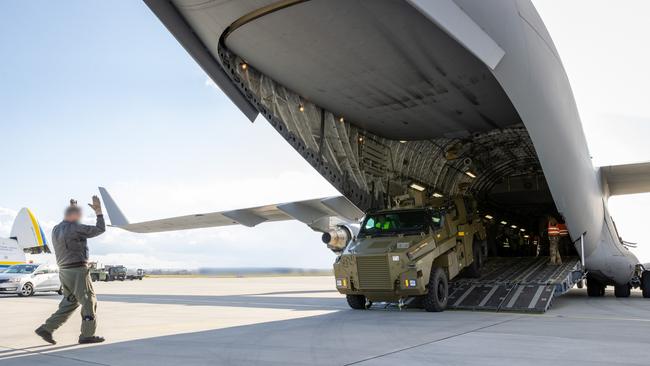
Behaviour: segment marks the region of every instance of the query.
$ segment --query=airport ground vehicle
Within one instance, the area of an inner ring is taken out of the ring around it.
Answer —
[[[100,268],[96,262],[92,262],[89,264],[90,274],[91,279],[93,282],[98,281],[108,281],[108,276],[109,278],[108,272],[105,268],[101,267]]]
[[[62,290],[57,267],[53,265],[43,264],[18,264],[10,267],[0,274],[0,293],[6,294],[12,293],[22,297],[32,296],[35,292],[56,292],[62,295]]]
[[[117,280],[124,281],[126,278],[127,274],[127,270],[125,266],[121,265],[112,265],[104,267],[107,269],[108,273],[107,281],[113,281]]]
[[[428,311],[443,311],[447,306],[449,291],[449,281],[462,272],[471,277],[477,277],[487,249],[485,228],[480,219],[473,217],[473,211],[461,197],[445,205],[433,208],[390,209],[367,214],[358,234],[345,248],[334,264],[337,291],[347,296],[348,304],[355,309],[365,309],[375,301],[403,302],[406,298],[421,297],[423,307]],[[329,240],[326,233],[324,240]]]
[[[131,280],[137,280],[135,279],[142,280],[144,277],[145,273],[143,269],[139,269],[133,270],[134,269],[129,269],[127,270],[126,279]]]

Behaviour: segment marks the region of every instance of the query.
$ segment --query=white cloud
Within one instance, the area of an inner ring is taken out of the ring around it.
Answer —
[[[315,198],[340,194],[317,173],[281,172],[276,177],[253,178],[239,178],[240,171],[225,171],[220,173],[224,177],[213,182],[194,182],[190,181],[164,182],[140,180],[119,183],[112,187],[107,188],[124,213],[131,221],[205,212],[210,212]],[[152,213],[158,216],[152,217]]]
[[[17,211],[11,209],[5,208],[0,207],[0,237],[9,237],[10,233],[13,222],[17,214]]]

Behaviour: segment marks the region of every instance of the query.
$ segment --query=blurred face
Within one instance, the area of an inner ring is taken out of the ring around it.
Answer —
[[[64,216],[65,221],[72,222],[77,222],[81,220],[81,216],[82,216],[81,210],[77,210],[79,211],[74,211],[66,213],[65,218]]]

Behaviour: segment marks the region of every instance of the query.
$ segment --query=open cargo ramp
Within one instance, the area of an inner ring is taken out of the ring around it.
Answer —
[[[551,265],[549,257],[496,257],[488,260],[483,268],[481,278],[460,278],[450,283],[448,307],[452,309],[526,312],[543,313],[549,308],[554,297],[561,295],[574,286],[583,276],[582,266],[579,259],[574,257],[563,258],[563,265]]]

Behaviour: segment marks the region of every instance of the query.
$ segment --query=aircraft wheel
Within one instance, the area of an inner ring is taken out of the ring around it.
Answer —
[[[623,285],[616,285],[615,288],[615,295],[616,297],[625,298],[629,297],[631,293],[631,287],[628,283]]]
[[[446,273],[442,268],[433,266],[431,270],[430,280],[427,286],[428,290],[427,294],[425,294],[423,302],[424,307],[427,312],[440,312],[446,310],[448,299],[448,282]]]
[[[18,294],[21,297],[28,297],[33,295],[34,293],[34,289],[32,284],[30,283],[26,283]]]
[[[604,285],[599,281],[593,278],[588,278],[587,281],[587,292],[589,297],[600,297],[604,296],[605,292],[605,285]]]
[[[642,274],[642,279],[641,283],[642,293],[644,298],[650,298],[650,271],[644,271]]]
[[[348,303],[348,304],[352,309],[361,310],[365,310],[367,307],[367,300],[365,296],[363,295],[349,295],[349,294],[345,296]]]

